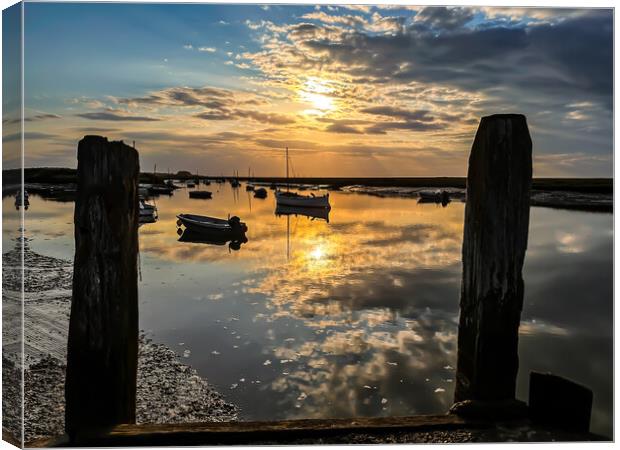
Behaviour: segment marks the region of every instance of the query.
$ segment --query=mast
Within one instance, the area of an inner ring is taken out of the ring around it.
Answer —
[[[288,147],[286,147],[286,177],[287,187],[287,191],[289,191],[289,164],[288,151]]]

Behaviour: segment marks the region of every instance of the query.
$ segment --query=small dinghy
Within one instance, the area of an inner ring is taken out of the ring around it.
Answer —
[[[266,189],[261,187],[262,188],[254,189],[254,197],[263,199],[266,198],[268,193]]]
[[[227,220],[212,217],[189,214],[180,214],[176,216],[178,217],[177,225],[184,225],[185,228],[196,232],[213,232],[236,233],[244,233],[248,230],[246,224],[240,221],[239,217],[234,216]]]
[[[193,191],[189,192],[189,198],[202,199],[211,199],[212,197],[212,192],[210,191]]]

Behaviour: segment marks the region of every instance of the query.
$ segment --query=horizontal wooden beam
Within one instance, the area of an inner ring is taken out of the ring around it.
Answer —
[[[106,429],[91,430],[80,434],[72,444],[66,436],[36,440],[25,444],[29,448],[67,446],[71,445],[105,447],[114,446],[140,446],[240,444],[247,444],[267,441],[276,444],[284,444],[304,439],[331,438],[352,433],[362,433],[374,436],[397,432],[418,432],[436,430],[450,430],[460,428],[485,428],[493,425],[486,422],[467,420],[454,415],[423,416],[338,419],[316,419],[244,422],[160,424],[125,424]]]

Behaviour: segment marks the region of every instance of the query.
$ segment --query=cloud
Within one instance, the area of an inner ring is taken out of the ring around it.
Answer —
[[[422,24],[435,29],[444,30],[454,30],[462,27],[469,22],[473,20],[474,16],[474,12],[471,8],[461,7],[436,7],[434,6],[422,8],[415,16],[415,22]]]
[[[85,119],[91,120],[108,121],[141,121],[146,122],[159,121],[160,119],[152,117],[144,116],[140,116],[130,115],[124,112],[113,110],[106,111],[81,113],[75,115]]]
[[[63,118],[60,115],[48,113],[41,113],[26,117],[22,120],[25,122],[34,122],[51,119],[59,119]],[[3,123],[8,124],[14,124],[21,123],[21,118],[14,118],[12,119],[3,119]]]
[[[40,140],[57,138],[58,136],[52,134],[39,132],[24,132],[24,140]],[[23,134],[19,133],[15,133],[11,134],[2,136],[2,141],[6,143],[21,140]]]
[[[435,118],[429,115],[429,111],[425,110],[405,110],[405,109],[388,106],[379,106],[375,107],[371,107],[363,109],[360,111],[369,114],[392,117],[404,120],[408,120],[426,122],[432,122]]]
[[[282,114],[272,113],[265,113],[249,110],[232,110],[208,111],[197,114],[194,117],[206,120],[232,120],[242,118],[248,118],[258,122],[273,124],[278,125],[283,125],[295,123],[295,119]]]
[[[291,124],[295,122],[294,118],[284,114],[261,111],[246,108],[250,105],[257,108],[265,106],[266,103],[262,96],[251,92],[237,91],[206,86],[201,88],[179,87],[173,87],[154,92],[144,97],[125,98],[115,99],[118,103],[128,105],[132,107],[146,106],[146,107],[159,105],[172,107],[185,108],[201,107],[206,110],[194,113],[193,117],[209,121],[216,121],[248,119],[258,122],[279,125]]]
[[[415,121],[401,122],[382,122],[364,129],[367,134],[385,134],[391,130],[420,131],[428,131],[445,129],[446,125],[439,123],[430,123],[413,120]]]
[[[198,51],[203,52],[213,53],[217,51],[217,49],[213,47],[200,47],[199,46]]]
[[[357,128],[356,128],[352,126],[341,123],[331,123],[326,129],[326,131],[335,133],[354,134],[362,134],[363,132]]]

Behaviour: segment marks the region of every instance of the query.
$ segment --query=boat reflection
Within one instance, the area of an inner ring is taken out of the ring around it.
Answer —
[[[245,232],[236,232],[213,230],[197,232],[193,230],[187,229],[181,230],[180,228],[176,231],[179,235],[179,242],[215,245],[222,246],[228,244],[230,250],[238,251],[241,247],[241,245],[247,243],[248,239]]]
[[[292,215],[299,216],[306,216],[312,220],[316,219],[320,219],[324,220],[329,224],[329,215],[330,209],[326,208],[311,208],[292,206],[277,204],[275,211],[275,216],[288,216]]]

